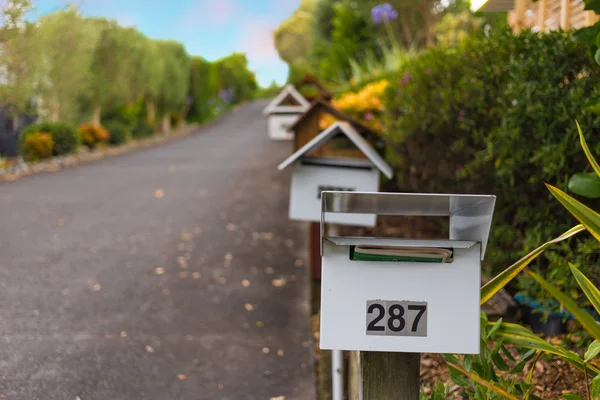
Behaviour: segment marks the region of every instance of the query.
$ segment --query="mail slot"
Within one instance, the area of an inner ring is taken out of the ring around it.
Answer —
[[[291,182],[289,215],[292,220],[319,222],[321,218],[321,193],[328,190],[377,192],[379,190],[380,174],[384,174],[388,177],[392,178],[392,169],[358,132],[350,124],[343,122],[337,122],[314,138],[277,167],[282,170],[292,165],[295,166]],[[312,154],[322,145],[334,138],[339,138],[341,134],[346,137],[353,146],[359,149],[364,158],[337,157]],[[330,222],[340,224],[363,226],[373,226],[376,222],[376,215],[370,214],[340,214],[331,216]]]
[[[321,233],[322,279],[320,345],[321,349],[342,350],[479,354],[480,304],[480,270],[488,239],[496,196],[429,194],[343,192],[322,192]],[[363,214],[429,216],[445,216],[449,218],[449,237],[432,240],[403,238],[345,237],[324,236],[324,224],[337,214]]]

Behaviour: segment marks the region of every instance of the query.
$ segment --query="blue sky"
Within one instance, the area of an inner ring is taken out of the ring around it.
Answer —
[[[251,69],[257,73],[257,78],[262,85],[267,85],[273,80],[283,84],[287,76],[287,65],[278,58],[272,39],[272,31],[297,8],[301,0],[70,0],[33,0],[37,15],[48,13],[72,3],[77,4],[85,16],[103,16],[116,19],[123,25],[134,26],[151,38],[170,39],[182,42],[190,55],[200,55],[210,60],[214,60],[236,51],[247,52]]]

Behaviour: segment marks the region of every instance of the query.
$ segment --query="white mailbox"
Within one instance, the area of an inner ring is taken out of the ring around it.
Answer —
[[[297,91],[293,85],[287,85],[281,93],[264,109],[263,114],[268,117],[268,133],[271,140],[292,140],[294,136],[293,132],[289,132],[288,130],[306,110],[310,107],[310,103]]]
[[[392,169],[358,132],[349,124],[345,122],[337,122],[318,135],[278,166],[278,170],[282,170],[295,163],[295,169],[292,176],[289,212],[290,219],[317,222],[321,221],[321,192],[326,191],[338,190],[347,191],[362,191],[375,192],[379,190],[380,171],[390,178],[394,175]],[[338,135],[345,135],[353,146],[365,155],[367,159],[361,159],[341,157],[311,156],[310,153]],[[332,215],[328,222],[340,224],[363,226],[373,226],[376,222],[376,216],[367,214],[340,214]]]
[[[325,192],[322,196],[321,240],[322,270],[320,349],[397,352],[477,354],[480,350],[480,262],[484,257],[496,196],[385,193]],[[370,213],[382,215],[449,216],[449,239],[438,240],[350,237],[328,237],[323,235],[325,218],[338,213]]]

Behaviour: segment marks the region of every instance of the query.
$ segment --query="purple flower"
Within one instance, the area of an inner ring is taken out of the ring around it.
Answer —
[[[388,3],[383,3],[372,8],[371,12],[371,16],[372,20],[375,24],[379,24],[383,22],[388,22],[397,18],[398,14],[396,10]]]
[[[402,86],[406,86],[410,80],[411,80],[412,76],[410,73],[406,73],[402,79],[401,79],[400,83]]]
[[[374,117],[373,113],[369,112],[364,115],[364,119],[367,121],[370,121],[374,119]]]
[[[221,99],[222,100],[227,103],[231,103],[233,100],[233,96],[234,92],[233,89],[223,89],[219,91],[219,96]]]
[[[464,110],[462,110],[458,113],[458,117],[457,118],[459,121],[463,121],[465,117],[465,113]]]

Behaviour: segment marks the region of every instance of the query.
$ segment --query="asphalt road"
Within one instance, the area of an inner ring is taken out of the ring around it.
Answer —
[[[0,398],[13,400],[260,399],[315,399],[303,225],[287,220],[288,173],[277,172],[276,165],[290,153],[292,144],[269,142],[261,110],[267,103],[259,102],[245,106],[188,139],[53,173],[36,175],[0,185]]]

